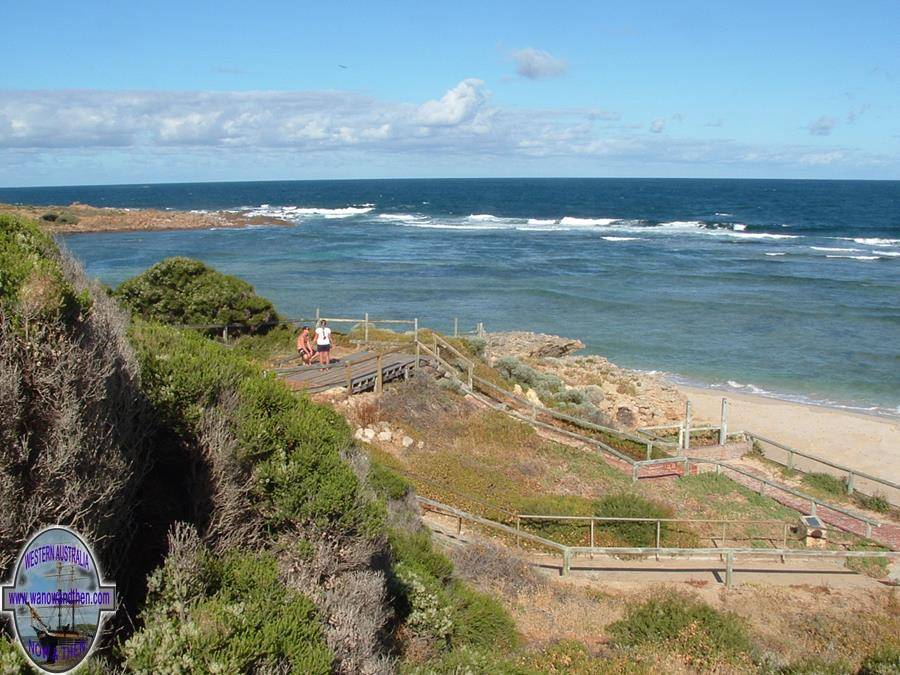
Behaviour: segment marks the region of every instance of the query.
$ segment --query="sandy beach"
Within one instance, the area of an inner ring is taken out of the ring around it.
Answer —
[[[691,401],[696,419],[719,424],[722,397],[727,397],[729,404],[728,426],[730,430],[754,432],[790,446],[895,482],[900,480],[900,420],[857,413],[833,408],[789,402],[760,396],[678,385],[678,389]]]

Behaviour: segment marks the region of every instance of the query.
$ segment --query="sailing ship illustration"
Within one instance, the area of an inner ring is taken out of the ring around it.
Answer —
[[[75,578],[77,570],[75,565],[57,562],[55,571],[43,576],[55,579],[58,592],[55,604],[42,608],[44,612],[54,616],[43,617],[31,604],[26,603],[30,613],[31,626],[35,633],[42,652],[48,665],[56,664],[61,665],[67,662],[79,661],[92,643],[95,635],[80,628],[91,623],[87,621],[76,622],[76,615],[84,610],[78,603],[78,593],[70,594],[65,590],[75,588]]]

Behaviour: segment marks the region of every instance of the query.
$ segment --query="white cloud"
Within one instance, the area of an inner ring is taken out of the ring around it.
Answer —
[[[515,62],[517,74],[528,79],[545,79],[559,76],[565,73],[569,64],[563,59],[555,57],[545,51],[529,47],[514,51],[512,55]]]
[[[810,134],[816,136],[829,136],[831,133],[838,123],[836,119],[832,117],[823,115],[816,120],[810,123],[807,127]]]
[[[451,89],[438,101],[432,100],[421,105],[418,110],[418,120],[425,126],[453,126],[471,120],[486,103],[487,97],[483,81],[473,78],[464,80],[455,87]]]
[[[482,80],[465,79],[431,101],[403,103],[389,102],[355,93],[338,91],[136,92],[75,90],[61,91],[0,91],[0,184],[21,181],[22,166],[31,166],[34,176],[64,169],[74,177],[106,152],[121,157],[123,165],[149,167],[163,178],[187,167],[210,174],[237,165],[254,167],[244,176],[301,161],[310,171],[326,166],[335,175],[366,166],[415,166],[439,172],[444,167],[479,166],[516,167],[531,163],[540,169],[552,157],[558,164],[604,171],[620,167],[681,166],[741,171],[741,167],[829,167],[898,166],[898,157],[871,154],[845,147],[751,145],[727,139],[673,138],[667,133],[667,118],[658,118],[648,125],[595,123],[617,121],[619,114],[598,108],[544,109],[508,108],[493,104]]]
[[[849,111],[846,116],[845,119],[848,124],[853,124],[864,114],[871,108],[870,104],[863,104],[856,109]]]

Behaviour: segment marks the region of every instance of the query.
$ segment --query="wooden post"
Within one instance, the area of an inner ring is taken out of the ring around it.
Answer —
[[[733,568],[734,556],[733,552],[728,552],[726,556],[726,587],[730,589],[733,587]]]
[[[684,445],[684,424],[682,423],[678,429],[679,434],[678,437],[678,447],[683,449]]]
[[[368,322],[369,315],[367,311],[365,314],[364,323],[365,327],[364,328],[364,339],[368,344],[369,336],[369,320]]]
[[[638,479],[638,466],[635,462],[635,464],[632,464],[632,483],[636,483]]]
[[[657,519],[656,526],[656,560],[659,561],[659,550],[661,546],[661,521]]]
[[[683,448],[686,450],[690,448],[690,436],[692,420],[692,406],[690,400],[687,400],[685,408],[685,427]]]
[[[420,363],[420,345],[418,341],[416,341],[415,344],[415,366],[418,370]]]
[[[854,490],[854,478],[855,474],[852,471],[848,472],[847,485],[847,494],[853,494]]]
[[[454,338],[458,338],[458,317],[454,317],[454,332],[453,334]]]
[[[382,354],[378,354],[376,361],[377,372],[376,376],[375,389],[376,393],[381,393],[383,390],[383,371],[382,362],[383,356]]]
[[[348,396],[352,395],[352,370],[351,365],[348,361],[345,365],[346,377],[346,384],[348,392]]]
[[[418,318],[414,318],[414,341],[418,343]]]
[[[646,445],[646,460],[649,460],[648,461],[652,459],[652,443],[648,442]]]
[[[816,502],[815,500],[811,500],[811,506],[810,515],[815,516],[816,516]]]
[[[591,518],[590,523],[590,543],[591,549],[595,548],[595,525],[594,520],[595,519]],[[591,559],[593,559],[593,550],[592,550],[590,556]]]
[[[788,454],[788,469],[793,471],[794,467],[794,455],[793,451],[789,451]]]
[[[569,576],[570,572],[571,562],[571,551],[567,546],[563,552],[563,559],[562,576]]]
[[[223,329],[223,339],[226,344],[228,341],[228,325],[226,324]]]
[[[458,517],[457,533],[457,537],[461,535],[462,523],[462,517]]]
[[[521,549],[521,541],[518,535],[518,531],[519,533],[521,529],[521,520],[518,514],[516,517],[516,531],[517,529],[516,545],[517,549]]]
[[[473,384],[474,376],[473,368],[474,370],[474,364],[470,363],[468,369],[468,386],[470,390],[474,388]]]
[[[723,397],[721,405],[721,418],[719,440],[719,445],[725,445],[727,438],[727,405],[728,407],[727,399]]]

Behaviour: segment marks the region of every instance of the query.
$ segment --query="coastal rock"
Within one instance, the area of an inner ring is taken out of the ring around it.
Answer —
[[[511,331],[485,334],[490,346],[491,355],[495,357],[510,356],[521,358],[561,357],[584,348],[584,344],[579,340],[553,335],[521,331]]]
[[[393,435],[391,431],[387,430],[378,432],[377,437],[379,441],[390,442]]]
[[[414,439],[408,436],[403,436],[401,442],[401,444],[403,448],[407,448],[411,447],[414,443]]]
[[[416,445],[416,448],[419,449],[423,449],[425,445],[423,441],[418,441]]]
[[[539,407],[543,407],[543,403],[537,394],[534,390],[529,387],[525,393],[525,397],[528,401],[534,405]]]

